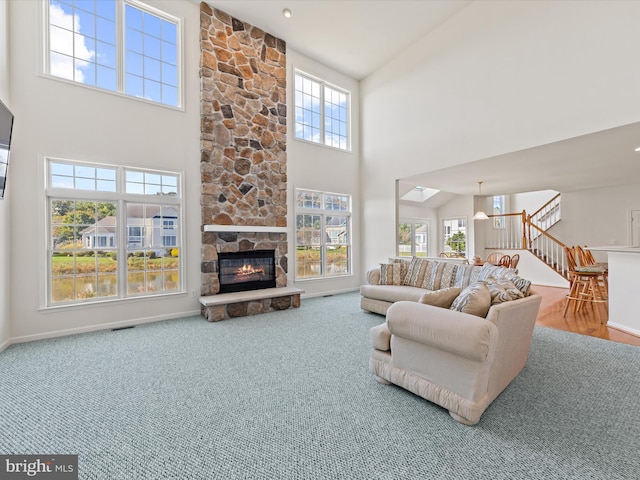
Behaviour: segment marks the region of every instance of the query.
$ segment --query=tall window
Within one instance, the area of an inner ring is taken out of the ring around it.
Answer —
[[[428,256],[428,224],[426,220],[420,220],[413,219],[409,220],[402,220],[398,227],[398,256],[417,256],[424,257]]]
[[[180,221],[181,208],[180,174],[171,172],[161,172],[106,165],[100,165],[55,159],[47,159],[48,179],[46,192],[48,209],[47,224],[49,241],[47,251],[49,262],[47,281],[48,288],[47,305],[83,303],[104,299],[111,299],[182,292],[180,249],[181,237]]]
[[[344,150],[350,150],[349,121],[349,92],[338,88],[300,72],[296,71],[295,76],[295,138],[326,145]]]
[[[455,218],[451,219],[443,219],[443,250],[444,254],[450,257],[463,258],[467,256],[466,218]]]
[[[505,212],[505,195],[492,196],[493,209],[492,207],[492,214],[497,216],[492,218],[493,222],[493,227],[496,229],[505,229],[505,220],[504,216],[502,216]]]
[[[180,107],[180,20],[135,0],[48,0],[46,37],[47,41],[46,73],[79,83],[175,107]]]
[[[296,279],[309,279],[351,274],[351,197],[347,195],[306,190],[296,190]]]

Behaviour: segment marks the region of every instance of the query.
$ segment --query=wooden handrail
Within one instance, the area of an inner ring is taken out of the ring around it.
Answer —
[[[546,208],[559,197],[561,196],[561,193],[559,193],[551,199],[541,207],[535,212],[529,216],[534,217],[539,213]]]
[[[561,247],[564,248],[566,245],[536,225],[532,223],[531,224],[530,217],[532,216],[528,216],[527,220],[527,224],[535,229],[542,235],[548,238],[553,242],[557,244]]]
[[[504,231],[506,236],[498,237],[492,248],[519,248],[530,251],[566,278],[567,272],[566,264],[567,264],[564,251],[566,245],[542,228],[533,222],[532,215],[528,215],[524,209],[521,213],[492,214],[487,216],[491,218],[503,218],[506,226]],[[514,221],[516,217],[520,217],[519,227]],[[501,243],[502,239],[506,239],[506,245],[512,245],[506,247]],[[558,200],[558,194],[549,203]],[[513,217],[511,221],[506,220],[509,217]]]

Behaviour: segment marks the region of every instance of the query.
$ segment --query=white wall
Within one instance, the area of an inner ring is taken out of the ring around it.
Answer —
[[[594,246],[617,245],[622,246],[631,244],[631,210],[640,210],[640,183],[632,185],[585,190],[574,192],[562,193],[561,204],[562,220],[550,230],[551,234],[567,245],[583,245]],[[606,261],[606,252],[593,252],[596,259],[602,261]]]
[[[11,336],[10,313],[10,250],[10,218],[11,188],[14,181],[8,180],[7,190],[4,200],[0,200],[0,352],[8,346]],[[9,45],[8,2],[4,0],[0,0],[0,100],[11,109],[9,78],[8,74],[9,68]],[[9,180],[12,175],[8,175]]]
[[[359,97],[359,82],[312,60],[287,47],[288,117],[287,150],[288,206],[289,243],[289,267],[288,280],[290,285],[306,290],[304,296],[325,295],[359,288],[361,280],[360,246],[361,242],[360,227],[360,151],[359,116],[360,112]],[[314,280],[295,280],[295,225],[294,192],[295,188],[317,190],[351,195],[353,203],[352,230],[353,260],[352,275]],[[351,92],[352,148],[350,152],[298,140],[294,138],[294,69],[298,69]]]
[[[524,211],[529,215],[533,214],[535,212],[558,194],[558,192],[554,190],[545,190],[541,191],[521,193],[508,196],[510,204],[508,210],[511,213],[516,213]]]
[[[10,193],[12,210],[11,237],[11,302],[12,336],[16,342],[48,336],[199,313],[199,299],[188,294],[55,309],[40,309],[39,297],[43,292],[46,267],[45,248],[44,155],[73,159],[183,171],[185,179],[185,216],[183,226],[186,233],[186,244],[182,249],[186,263],[186,286],[188,291],[200,291],[200,190],[199,19],[199,4],[175,0],[146,2],[183,19],[184,38],[185,110],[179,111],[40,76],[41,7],[46,2],[16,1],[11,3],[9,23],[20,27],[10,30],[10,70],[12,89],[12,105],[16,119],[12,156]]]
[[[498,155],[635,122],[640,121],[640,71],[633,62],[635,46],[640,42],[640,31],[635,24],[640,15],[640,2],[483,1],[473,3],[438,29],[420,40],[378,71],[361,82],[362,108],[362,171],[364,264],[372,263],[394,251],[395,179]]]

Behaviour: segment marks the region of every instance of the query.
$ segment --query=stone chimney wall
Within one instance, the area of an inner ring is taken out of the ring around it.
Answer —
[[[249,24],[211,7],[203,1],[200,5],[201,15],[201,54],[200,69],[201,91],[201,193],[202,225],[223,225],[277,227],[287,227],[286,122],[286,46],[285,42]],[[202,232],[202,296],[218,293],[217,253],[272,248],[276,250],[277,282],[278,287],[287,285],[287,233],[272,233]]]

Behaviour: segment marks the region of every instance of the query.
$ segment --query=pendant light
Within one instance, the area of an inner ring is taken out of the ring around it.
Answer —
[[[476,220],[485,220],[489,219],[489,218],[485,212],[481,210],[479,210],[474,214],[473,219]],[[479,196],[481,196],[482,195],[481,190],[482,181],[479,181],[478,184],[479,192]]]

